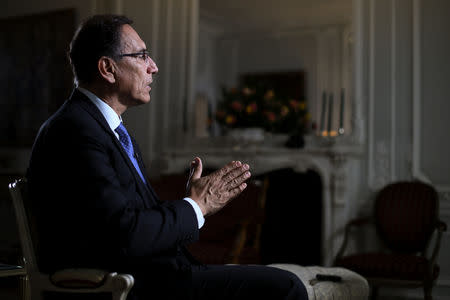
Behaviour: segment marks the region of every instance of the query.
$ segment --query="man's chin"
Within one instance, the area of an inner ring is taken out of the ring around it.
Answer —
[[[150,102],[151,98],[149,97],[145,98],[134,99],[131,101],[131,105],[129,106],[137,106],[146,104]]]

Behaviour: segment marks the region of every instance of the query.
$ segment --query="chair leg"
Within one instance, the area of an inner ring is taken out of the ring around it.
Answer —
[[[432,286],[426,285],[424,287],[424,299],[427,300],[432,300]]]
[[[378,291],[379,287],[377,286],[373,286],[371,287],[370,300],[376,300],[376,299],[378,295]]]
[[[25,300],[31,300],[30,285],[28,274],[24,276],[20,276],[19,278],[20,294],[20,299]]]

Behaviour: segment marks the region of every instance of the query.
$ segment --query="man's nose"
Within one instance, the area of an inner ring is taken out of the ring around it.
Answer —
[[[150,59],[147,71],[150,74],[156,74],[158,72],[158,68],[155,62],[150,58],[148,59]]]

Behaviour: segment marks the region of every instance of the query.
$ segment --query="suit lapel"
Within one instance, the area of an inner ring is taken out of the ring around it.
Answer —
[[[76,89],[75,88],[71,96],[71,100],[75,101],[93,117],[100,125],[111,138],[125,161],[132,172],[135,180],[140,191],[141,195],[145,195],[144,199],[150,199],[147,197],[153,198],[157,200],[158,198],[154,192],[149,186],[148,183],[144,183],[141,178],[121,144],[100,111],[98,109],[91,101],[88,97]],[[143,164],[139,154],[138,158],[138,162],[140,166],[142,171],[145,172],[142,166]],[[137,149],[137,146],[132,137],[134,149]]]

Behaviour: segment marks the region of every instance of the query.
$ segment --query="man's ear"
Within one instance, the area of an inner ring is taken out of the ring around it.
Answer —
[[[114,62],[111,58],[103,56],[98,60],[98,69],[101,77],[106,80],[110,83],[115,83],[116,79],[115,78],[115,74],[116,66]]]

